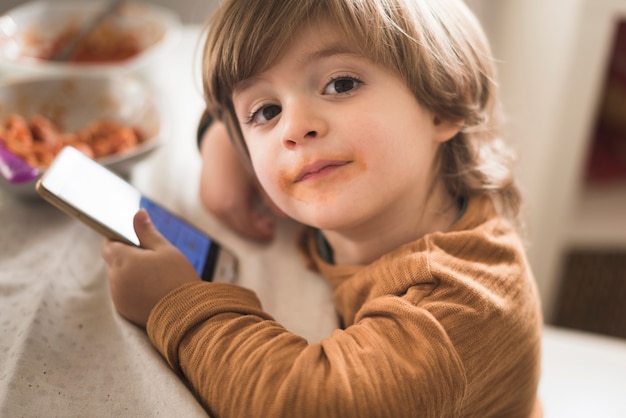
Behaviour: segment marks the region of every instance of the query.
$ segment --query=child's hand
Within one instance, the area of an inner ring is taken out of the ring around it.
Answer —
[[[157,231],[145,210],[141,210],[134,216],[134,227],[140,242],[142,249],[110,240],[105,241],[102,247],[102,255],[107,265],[107,270],[113,302],[121,315],[137,325],[145,326],[152,308],[169,292],[186,283],[201,280],[191,264],[184,255]]]
[[[274,220],[261,205],[261,201],[276,215],[283,216],[282,212],[277,208],[265,194],[254,176],[244,164],[241,157],[229,139],[225,126],[221,122],[215,121],[205,134],[202,144],[202,167],[200,183],[200,197],[206,209],[239,234],[245,237],[261,241],[270,241],[274,235]]]

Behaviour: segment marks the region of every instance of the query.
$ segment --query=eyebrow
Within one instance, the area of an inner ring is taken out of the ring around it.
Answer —
[[[361,55],[345,45],[347,44],[341,42],[330,44],[320,49],[307,54],[299,60],[300,65],[305,66],[317,60],[338,55],[350,55],[359,56]],[[263,79],[259,74],[245,79],[238,82],[232,92],[241,93],[248,89],[257,82]]]

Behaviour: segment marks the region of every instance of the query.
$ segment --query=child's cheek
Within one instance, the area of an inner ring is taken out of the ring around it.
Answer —
[[[281,184],[280,175],[276,168],[276,164],[271,163],[254,165],[256,176],[264,191],[265,191],[272,201],[282,208],[282,203],[284,200],[284,196],[281,192],[282,188],[280,185]]]

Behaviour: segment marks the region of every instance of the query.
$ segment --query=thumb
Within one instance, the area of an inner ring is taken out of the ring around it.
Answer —
[[[165,239],[159,231],[155,227],[151,221],[149,215],[145,209],[140,209],[135,215],[133,221],[134,228],[142,248],[149,249],[154,249]]]

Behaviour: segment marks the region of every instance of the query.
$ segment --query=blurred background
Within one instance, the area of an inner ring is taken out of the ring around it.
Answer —
[[[498,62],[501,91],[506,116],[506,135],[519,155],[518,175],[526,197],[526,216],[528,223],[529,258],[538,282],[548,323],[626,338],[626,22],[626,0],[467,0],[483,24]],[[215,0],[148,0],[176,11],[185,23],[202,23],[219,2]],[[0,0],[0,13],[25,2],[17,0]]]
[[[469,0],[484,26],[498,62],[502,96],[507,117],[506,133],[519,155],[519,177],[526,196],[529,237],[529,257],[538,282],[548,323],[626,338],[626,1],[619,0]]]

